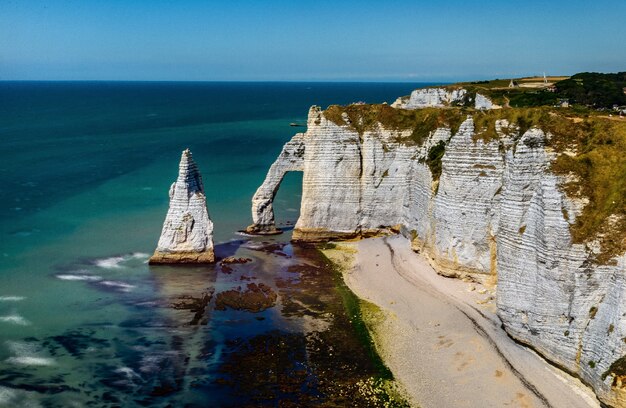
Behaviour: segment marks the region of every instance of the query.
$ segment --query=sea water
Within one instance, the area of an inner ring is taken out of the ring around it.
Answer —
[[[389,102],[423,84],[391,83],[242,83],[94,82],[0,82],[0,406],[256,406],[290,402],[299,405],[350,402],[350,391],[338,392],[338,387],[354,388],[356,381],[378,373],[357,330],[352,330],[343,295],[324,260],[314,248],[290,245],[290,227],[299,217],[301,175],[288,174],[275,201],[276,220],[286,233],[272,238],[245,237],[236,232],[251,223],[250,200],[282,146],[299,128],[289,127],[290,122],[305,123],[310,105]],[[215,224],[216,255],[246,257],[253,261],[230,267],[148,267],[147,260],[156,245],[168,204],[168,188],[175,179],[181,150],[190,148],[202,174],[210,213]],[[260,312],[215,307],[218,294],[233,289],[245,290],[250,283],[269,285],[277,295],[276,305]],[[209,298],[209,302],[199,309],[180,305]]]

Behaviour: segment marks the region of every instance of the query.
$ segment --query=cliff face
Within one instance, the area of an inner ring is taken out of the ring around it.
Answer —
[[[409,97],[400,97],[391,105],[394,107],[408,109],[412,109],[428,107],[444,107],[461,101],[467,92],[463,89],[453,90],[449,90],[442,88],[426,88],[414,90]]]
[[[208,214],[202,179],[189,149],[182,152],[177,181],[171,185],[169,193],[170,203],[156,251],[150,259],[150,264],[195,263],[214,263],[213,237],[213,224]]]
[[[331,120],[316,106],[309,113],[307,133],[295,135],[285,147],[253,200],[254,230],[275,230],[271,202],[285,171],[304,171],[301,214],[294,231],[293,239],[309,241],[366,236],[398,229],[412,238],[414,247],[426,255],[440,273],[451,276],[470,276],[474,279],[497,281],[497,301],[498,313],[508,334],[533,347],[547,358],[590,384],[604,403],[614,406],[626,406],[626,364],[620,360],[626,353],[626,255],[618,255],[605,265],[593,262],[593,247],[572,241],[571,227],[585,205],[585,200],[569,198],[563,192],[564,178],[551,171],[556,152],[546,144],[553,135],[536,127],[522,130],[503,119],[495,122],[495,137],[484,137],[483,129],[475,129],[475,120],[469,115],[455,130],[450,126],[435,127],[424,139],[417,139],[410,129],[387,127],[375,122],[365,128],[344,112],[339,120]]]
[[[430,107],[446,107],[472,104],[477,110],[488,110],[496,107],[490,99],[478,93],[474,94],[470,94],[464,89],[460,88],[456,89],[438,88],[427,88],[423,89],[416,89],[408,96],[398,98],[391,106],[395,108],[410,109],[418,109]]]

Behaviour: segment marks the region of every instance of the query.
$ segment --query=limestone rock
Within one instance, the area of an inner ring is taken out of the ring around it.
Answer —
[[[416,109],[430,107],[440,107],[449,106],[451,103],[461,101],[467,92],[465,89],[460,89],[448,90],[444,88],[425,88],[414,90],[411,94],[408,99],[403,97],[397,99],[391,106],[393,107],[407,109]]]
[[[297,135],[285,146],[253,200],[253,228],[273,228],[274,222],[271,202],[285,171],[303,171],[303,191],[300,216],[294,230],[293,239],[310,241],[368,236],[398,229],[413,240],[413,247],[428,257],[439,272],[447,275],[471,278],[478,281],[497,278],[497,309],[506,331],[514,338],[531,346],[557,365],[578,376],[592,386],[603,403],[612,406],[626,406],[626,390],[616,385],[623,383],[623,373],[612,373],[610,367],[626,354],[626,254],[616,258],[614,264],[600,266],[589,263],[590,249],[572,242],[569,228],[585,203],[571,201],[562,192],[559,177],[549,172],[553,154],[546,146],[546,133],[534,127],[521,134],[504,120],[496,122],[497,140],[482,140],[475,132],[473,119],[469,117],[454,134],[447,128],[436,129],[421,145],[400,142],[408,135],[402,131],[373,127],[359,134],[349,126],[341,126],[325,118],[320,108],[310,109],[307,132]],[[421,91],[411,101],[405,98],[398,103],[404,106],[440,106],[457,97],[441,91]],[[445,143],[445,153],[441,161],[441,175],[437,181],[426,162],[430,149],[441,142]],[[487,109],[490,103],[477,98],[476,105]]]
[[[480,110],[488,110],[493,109],[494,105],[490,99],[478,93],[476,93],[475,102],[475,109]]]
[[[178,179],[172,185],[169,192],[170,202],[169,209],[163,227],[156,251],[149,261],[150,264],[203,263],[211,263],[215,261],[213,245],[213,224],[208,213],[202,178],[193,159],[190,151],[186,149],[182,154],[179,169]]]
[[[252,212],[253,224],[246,228],[246,232],[251,234],[266,235],[280,234],[282,231],[276,228],[273,207],[273,200],[283,178],[288,171],[303,171],[305,148],[304,150],[303,134],[296,134],[283,148],[279,156],[272,165],[263,183],[257,190],[252,200]]]
[[[463,102],[468,95],[466,90],[461,88],[451,90],[444,88],[426,88],[414,90],[409,96],[399,97],[391,106],[396,108],[409,109],[418,109],[430,107],[446,107],[454,104]],[[489,98],[476,92],[474,103],[474,108],[478,110],[488,110],[498,108]]]

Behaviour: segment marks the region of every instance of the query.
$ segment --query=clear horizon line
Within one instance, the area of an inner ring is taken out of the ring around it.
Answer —
[[[478,75],[469,77],[445,78],[427,78],[413,79],[409,78],[387,79],[343,79],[339,78],[333,79],[6,79],[0,78],[0,82],[135,82],[158,83],[171,83],[175,82],[180,83],[280,83],[436,83],[445,84],[489,80],[516,79],[540,77],[542,75],[523,75],[518,74],[513,76],[499,75],[488,76],[482,75]],[[550,77],[568,77],[572,74],[551,74]]]
[[[451,80],[453,79],[439,80],[373,80],[326,79],[322,80],[316,79],[304,80],[306,79],[298,80],[183,80],[179,79],[165,80],[137,79],[0,79],[0,82],[137,82],[156,83],[160,82],[203,83],[443,83],[464,82],[470,80]]]

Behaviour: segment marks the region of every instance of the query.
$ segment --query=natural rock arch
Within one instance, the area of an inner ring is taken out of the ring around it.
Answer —
[[[266,177],[263,183],[257,190],[252,200],[252,214],[253,224],[246,228],[246,232],[254,234],[266,235],[279,234],[283,231],[275,227],[275,217],[273,209],[273,201],[276,194],[284,177],[287,172],[304,170],[304,155],[305,149],[304,134],[300,133],[294,136],[290,141],[285,144],[279,156],[270,168]]]

